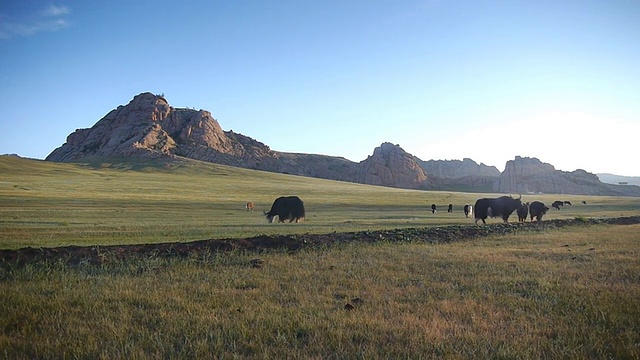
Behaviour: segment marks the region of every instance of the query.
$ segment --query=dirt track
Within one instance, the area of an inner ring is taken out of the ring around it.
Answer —
[[[511,234],[520,231],[539,231],[557,228],[603,224],[622,225],[640,224],[640,216],[628,217],[593,219],[551,220],[540,223],[525,223],[493,224],[484,226],[466,225],[459,225],[377,231],[366,231],[343,233],[265,236],[265,235],[240,239],[214,239],[189,242],[130,245],[93,246],[87,247],[72,246],[49,248],[26,248],[15,250],[0,250],[0,269],[36,263],[61,261],[69,265],[88,264],[98,265],[129,258],[160,257],[181,257],[196,256],[201,253],[237,250],[255,252],[277,249],[287,251],[294,251],[311,247],[325,247],[340,243],[355,242],[370,243],[379,241],[402,242],[446,243],[456,241],[463,241],[493,235]]]

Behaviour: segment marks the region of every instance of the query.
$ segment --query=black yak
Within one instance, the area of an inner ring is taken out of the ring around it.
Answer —
[[[532,220],[533,222],[534,216],[538,222],[542,221],[542,217],[546,214],[549,209],[550,208],[546,207],[544,203],[537,201],[535,201],[530,204],[529,209],[531,222]]]
[[[432,212],[434,215],[437,211],[437,208],[436,204],[432,204],[431,207]]]
[[[496,198],[486,198],[478,199],[474,205],[475,211],[475,224],[478,220],[482,220],[483,224],[486,224],[487,217],[501,217],[505,223],[508,222],[508,218],[515,210],[521,206],[521,201],[522,195],[517,200],[510,196],[504,196]]]
[[[518,221],[521,222],[525,222],[529,211],[529,205],[528,203],[524,203],[526,204],[522,204],[516,211],[518,216]]]
[[[269,223],[272,223],[275,216],[278,216],[278,222],[284,223],[285,221],[297,223],[305,218],[305,210],[303,201],[298,196],[289,196],[287,197],[280,197],[275,200],[269,212],[264,213]]]

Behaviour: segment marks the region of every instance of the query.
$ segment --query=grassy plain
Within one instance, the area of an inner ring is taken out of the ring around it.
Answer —
[[[182,358],[308,358],[325,359],[360,358],[365,359],[384,358],[621,359],[638,359],[640,348],[640,225],[602,225],[486,238],[464,242],[435,245],[406,243],[348,244],[325,249],[306,250],[296,253],[220,253],[180,259],[154,258],[95,266],[70,267],[60,263],[29,266],[0,273],[0,358]],[[263,268],[252,268],[249,261],[257,256],[264,260]],[[348,302],[356,306],[349,312],[344,307]]]
[[[236,238],[265,234],[322,233],[472,223],[473,219],[465,219],[462,210],[463,205],[490,194],[396,189],[255,171],[198,162],[170,164],[159,161],[138,163],[129,161],[99,162],[80,164],[66,164],[14,158],[3,156],[0,160],[0,249],[14,249],[28,246],[35,247],[171,242],[218,238]],[[532,196],[524,194],[524,201],[540,200],[548,204],[559,198],[571,201],[574,205],[550,212],[548,219],[561,218],[640,215],[640,198],[541,195]],[[307,217],[302,224],[267,224],[262,212],[268,209],[275,198],[284,195],[299,195],[305,202]],[[243,209],[247,200],[255,203],[256,211],[252,213]],[[429,210],[433,202],[441,209],[435,215]],[[446,205],[454,203],[454,213],[446,213]]]
[[[325,249],[308,249],[295,253],[207,253],[185,258],[149,258],[109,262],[101,265],[50,263],[0,269],[0,358],[422,358],[510,358],[515,359],[600,358],[638,359],[640,353],[640,226],[588,226],[549,230],[435,245],[416,242],[399,243],[347,244]],[[461,206],[487,194],[402,190],[289,176],[199,163],[188,164],[101,162],[85,164],[64,164],[0,157],[0,249],[47,246],[169,242],[272,234],[317,233],[473,223],[462,214]],[[574,205],[550,212],[548,218],[605,217],[640,215],[640,198],[524,195],[524,201],[570,200]],[[279,195],[297,194],[305,200],[308,216],[302,224],[267,224],[261,213]],[[247,201],[256,202],[257,213],[247,213],[242,206]],[[261,269],[249,265],[256,256],[265,261]],[[428,210],[433,202],[441,209],[436,215]],[[454,214],[445,211],[448,203],[456,205]],[[344,310],[347,303],[355,304],[353,311]]]

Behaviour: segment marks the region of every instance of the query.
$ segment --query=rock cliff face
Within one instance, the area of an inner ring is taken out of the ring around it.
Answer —
[[[414,189],[427,187],[427,175],[412,155],[405,152],[400,146],[389,143],[383,143],[381,146],[376,148],[371,156],[359,163],[358,172],[355,181],[360,183],[402,188],[412,188]]]
[[[500,175],[500,171],[496,167],[483,164],[479,164],[468,158],[461,160],[433,160],[423,161],[418,159],[418,162],[428,175],[433,189],[463,191],[467,191],[488,192],[493,191],[494,184]]]
[[[397,145],[385,143],[375,149],[372,155],[359,164],[340,157],[272,151],[267,145],[244,135],[224,130],[208,111],[171,107],[164,97],[150,93],[143,93],[134,97],[129,104],[117,107],[89,129],[79,129],[68,136],[66,143],[53,151],[45,160],[66,162],[98,157],[135,157],[139,158],[180,157],[252,169],[368,184],[403,188],[485,192],[494,191],[505,193],[550,193],[640,196],[640,187],[602,184],[595,175],[579,170],[569,173],[555,170],[552,166],[535,159],[517,157],[508,163],[502,174],[494,167],[476,163],[470,159],[446,161],[438,160],[423,161],[405,151]]]
[[[488,166],[484,164],[478,164],[473,160],[465,157],[462,161],[458,160],[432,160],[424,161],[420,160],[419,163],[424,170],[431,177],[447,179],[452,179],[463,178],[471,176],[484,177],[499,177],[501,173],[495,166]]]
[[[589,173],[583,170],[568,172],[556,170],[552,165],[542,162],[536,158],[521,157],[517,156],[514,160],[508,161],[504,171],[495,184],[494,190],[503,193],[546,193],[592,195],[607,195],[640,196],[640,187],[611,185],[602,183],[595,174]]]

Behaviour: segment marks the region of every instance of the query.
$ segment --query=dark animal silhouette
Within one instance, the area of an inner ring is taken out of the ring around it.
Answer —
[[[552,204],[552,208],[556,208],[554,209],[560,210],[560,207],[564,205],[564,202],[562,201],[554,201]]]
[[[434,215],[437,211],[437,206],[434,204],[432,204],[431,207],[432,213],[434,213]]]
[[[530,218],[532,222],[535,216],[537,222],[541,222],[542,220],[543,215],[544,215],[548,212],[549,208],[545,206],[545,204],[536,200],[529,205],[529,208]]]
[[[571,206],[572,205],[570,201],[564,201],[564,205],[570,205]]]
[[[468,218],[471,213],[473,212],[473,208],[472,205],[466,204],[465,204],[463,209],[464,209],[465,218],[466,217]]]
[[[453,213],[453,206],[454,205],[450,204],[449,203],[447,212],[451,213],[452,211]]]
[[[487,224],[485,220],[489,217],[501,217],[505,223],[508,222],[508,218],[515,210],[521,206],[521,201],[522,195],[517,200],[510,196],[504,196],[496,198],[482,198],[477,200],[474,206],[475,210],[475,223],[477,224],[478,220],[482,220],[483,224]]]
[[[278,222],[284,223],[285,221],[297,223],[305,218],[305,210],[303,201],[298,196],[288,196],[286,197],[280,197],[275,200],[269,212],[264,212],[269,223],[272,223],[275,216],[278,216]]]
[[[518,217],[518,221],[521,222],[525,222],[529,211],[529,205],[528,203],[524,203],[516,210]]]

